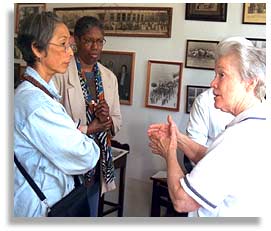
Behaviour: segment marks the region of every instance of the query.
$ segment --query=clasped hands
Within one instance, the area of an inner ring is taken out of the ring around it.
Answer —
[[[106,101],[105,100],[101,100],[97,105],[95,102],[94,107],[94,113],[96,118],[88,125],[87,134],[90,134],[103,131],[107,131],[111,129],[113,124],[113,122],[111,117],[109,114],[109,107]]]
[[[177,145],[177,127],[171,116],[167,116],[167,121],[169,123],[159,124],[153,124],[149,126],[147,133],[149,137],[149,146],[154,154],[157,154],[167,159],[169,155],[174,154],[176,153]]]

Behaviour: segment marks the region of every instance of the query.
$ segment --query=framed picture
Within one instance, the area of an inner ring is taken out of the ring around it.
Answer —
[[[64,20],[70,31],[74,31],[75,22],[81,17],[87,15],[96,17],[101,20],[104,24],[105,34],[107,36],[121,36],[144,37],[171,37],[172,12],[172,8],[152,7],[81,7],[79,8],[55,8],[53,9],[56,14]]]
[[[243,16],[242,23],[245,24],[266,24],[266,3],[244,3],[243,6]]]
[[[266,39],[256,38],[246,38],[251,41],[255,47],[262,48],[266,48]]]
[[[194,40],[187,40],[186,50],[186,54],[185,67],[189,68],[202,69],[206,69],[213,70],[215,66],[215,50],[218,43],[218,41],[195,40]]]
[[[226,22],[227,16],[227,3],[186,3],[185,19],[188,20],[210,21],[215,21]]]
[[[14,58],[15,60],[19,60],[23,58],[22,57],[21,52],[17,46],[17,39],[18,38],[14,37]]]
[[[191,109],[191,108],[196,97],[203,92],[209,88],[209,86],[201,86],[191,85],[187,85],[187,89],[186,106],[186,113],[190,113]]]
[[[46,8],[46,4],[44,3],[17,3],[16,10],[16,22],[15,31],[17,34],[22,20],[29,15],[36,13],[38,13],[44,11]]]
[[[147,77],[146,93],[145,104],[146,107],[169,110],[174,111],[179,111],[180,96],[181,82],[182,77],[183,63],[179,62],[160,61],[148,60]]]
[[[100,62],[109,69],[115,74],[118,80],[119,95],[120,99],[120,103],[123,104],[132,105],[133,92],[134,74],[135,56],[135,52],[115,51],[102,51],[101,57],[100,58]]]

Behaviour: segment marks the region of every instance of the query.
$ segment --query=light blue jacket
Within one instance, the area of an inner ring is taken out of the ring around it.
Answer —
[[[74,186],[73,175],[85,173],[96,165],[99,158],[99,148],[94,141],[83,134],[77,129],[75,123],[66,112],[63,106],[44,92],[27,81],[23,81],[16,90],[14,101],[14,151],[18,159],[47,198],[49,205],[52,205],[72,190]],[[14,163],[14,216],[22,216],[37,217],[46,215],[46,206],[40,200],[17,168]],[[33,68],[27,67],[26,73],[38,81],[50,91],[57,100],[59,97],[52,81],[47,84]]]

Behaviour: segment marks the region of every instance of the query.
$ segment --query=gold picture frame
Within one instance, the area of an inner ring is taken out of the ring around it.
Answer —
[[[244,3],[243,6],[243,16],[242,23],[245,24],[266,24],[266,3]]]

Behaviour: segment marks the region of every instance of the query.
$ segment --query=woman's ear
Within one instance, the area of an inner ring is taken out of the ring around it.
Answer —
[[[258,83],[258,79],[256,78],[254,78],[247,81],[247,91],[254,91],[254,90],[256,87]]]
[[[40,62],[42,55],[38,48],[37,47],[35,42],[34,41],[31,45],[31,48],[34,54],[37,58],[38,62],[39,60]]]

